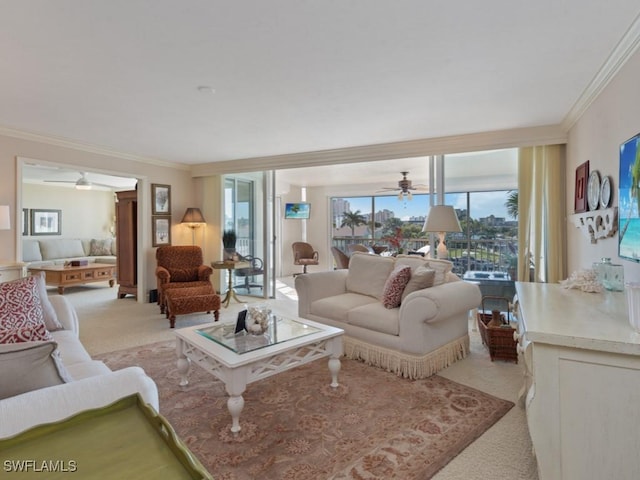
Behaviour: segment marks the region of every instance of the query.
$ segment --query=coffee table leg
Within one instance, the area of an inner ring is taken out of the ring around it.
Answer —
[[[331,373],[332,378],[331,387],[336,388],[339,386],[338,379],[338,374],[341,368],[341,363],[338,357],[335,358],[331,357],[328,362],[328,366]]]
[[[326,348],[330,353],[330,357],[328,363],[329,370],[331,374],[332,378],[331,387],[336,388],[339,386],[338,379],[338,374],[341,368],[340,358],[343,353],[343,349],[342,336],[331,339],[327,343]]]
[[[181,340],[177,340],[176,345],[176,353],[178,358],[177,363],[177,369],[180,375],[180,380],[179,385],[184,386],[188,385],[188,373],[190,369],[190,359],[184,355],[183,350],[183,344]]]
[[[247,376],[248,372],[247,367],[243,367],[226,372],[225,377],[228,379],[225,383],[226,390],[229,395],[227,406],[232,418],[231,432],[235,433],[239,432],[241,429],[239,422],[240,415],[244,406],[244,399],[241,394],[246,390],[247,380]]]

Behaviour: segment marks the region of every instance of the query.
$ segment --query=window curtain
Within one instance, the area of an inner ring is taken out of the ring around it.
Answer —
[[[518,281],[530,281],[554,283],[566,278],[566,244],[565,145],[551,145],[525,148],[519,149],[518,162],[518,210],[519,226],[518,270],[517,277]]]

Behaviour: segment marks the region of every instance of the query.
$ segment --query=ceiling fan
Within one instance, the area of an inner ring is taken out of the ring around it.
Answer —
[[[378,192],[389,191],[394,191],[399,190],[398,196],[398,200],[402,200],[406,197],[407,200],[412,200],[412,191],[419,192],[428,192],[427,186],[425,185],[418,184],[414,186],[411,180],[407,179],[408,172],[400,172],[404,178],[398,181],[398,187],[386,187]]]
[[[49,183],[70,183],[75,184],[75,188],[79,190],[90,190],[94,186],[100,186],[110,188],[116,188],[112,185],[90,182],[87,176],[86,172],[79,172],[81,176],[78,180],[74,181],[60,180],[44,180],[44,182]]]

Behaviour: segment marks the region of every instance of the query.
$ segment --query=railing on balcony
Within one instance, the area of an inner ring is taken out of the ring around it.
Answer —
[[[513,279],[513,274],[509,269],[514,268],[517,255],[517,240],[500,238],[492,239],[479,239],[453,238],[447,239],[447,248],[449,252],[449,258],[454,264],[453,272],[462,277],[467,270],[480,271],[502,271],[511,273]],[[383,241],[374,241],[369,238],[355,237],[333,237],[332,245],[347,253],[351,244],[362,244],[370,246],[379,245],[387,245],[390,254],[397,252]],[[409,251],[416,251],[429,244],[428,239],[409,239],[403,242],[405,253]]]

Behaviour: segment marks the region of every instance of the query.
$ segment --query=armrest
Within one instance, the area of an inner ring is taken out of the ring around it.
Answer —
[[[213,268],[210,266],[204,265],[200,265],[198,268],[198,277],[200,281],[208,281],[213,272]]]
[[[310,306],[312,302],[319,299],[341,294],[346,292],[346,282],[348,270],[342,269],[339,270],[309,273],[297,276],[295,280],[295,287],[298,294],[298,310],[299,316],[303,317],[310,312]]]
[[[402,303],[399,311],[401,322],[403,318],[412,319],[419,319],[419,321],[430,323],[442,320],[470,310],[479,306],[482,298],[479,287],[472,283],[461,281],[453,281],[436,286],[419,290],[408,295]]]
[[[54,309],[58,320],[65,330],[73,331],[78,337],[79,331],[79,323],[76,311],[70,302],[64,296],[58,295],[48,297]]]
[[[85,410],[102,407],[110,404],[121,398],[136,393],[140,393],[144,401],[151,405],[155,410],[159,412],[158,392],[154,381],[139,367],[130,367],[104,375],[99,375],[64,384],[36,390],[12,397],[0,400],[0,417],[2,421],[0,428],[0,438],[9,437],[37,425],[59,421]]]
[[[159,284],[162,284],[170,282],[170,277],[171,277],[170,273],[166,268],[161,266],[157,266],[156,269],[155,273],[158,280],[159,280]]]

